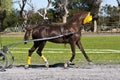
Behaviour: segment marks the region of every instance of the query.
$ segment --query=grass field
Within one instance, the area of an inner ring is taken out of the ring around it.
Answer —
[[[81,41],[82,41],[83,46],[85,49],[85,50],[90,58],[92,59],[94,63],[99,64],[116,64],[120,63],[120,36],[83,36]],[[71,56],[71,53],[69,45],[67,44],[65,48],[64,45],[65,44],[58,44],[47,42],[47,43],[44,49],[43,53],[47,58],[50,64],[67,62]],[[13,64],[26,64],[28,49],[31,48],[31,47],[33,43],[31,42],[26,45],[22,44],[24,43],[17,45],[15,45],[11,47],[10,48],[11,51],[15,57],[15,63]],[[24,40],[23,39],[23,37],[4,37],[3,35],[2,40],[2,45],[5,45],[16,42]],[[74,61],[74,63],[78,64],[79,62],[80,66],[82,64],[87,64],[86,60],[85,59],[77,47],[76,48],[77,52],[76,57]],[[36,54],[33,54],[32,59],[32,64],[43,64],[43,62],[38,55],[34,52]]]

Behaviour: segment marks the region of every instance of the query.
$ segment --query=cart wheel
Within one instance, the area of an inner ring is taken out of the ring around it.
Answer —
[[[3,46],[2,50],[6,55],[8,60],[7,64],[7,68],[12,68],[14,61],[14,57],[12,53],[8,48],[7,46]]]
[[[13,67],[14,60],[14,57],[11,51],[8,50],[7,59],[9,55],[8,64],[8,66],[6,67],[11,68]]]
[[[4,71],[8,64],[8,60],[6,54],[4,52],[0,51],[0,71]]]

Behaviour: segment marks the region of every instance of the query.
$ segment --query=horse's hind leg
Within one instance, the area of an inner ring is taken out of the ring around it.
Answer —
[[[79,42],[76,43],[78,47],[81,51],[86,59],[89,63],[90,65],[92,62],[86,53],[81,43],[82,42],[77,41]]]
[[[43,54],[42,56],[42,51],[46,43],[46,41],[42,41],[44,42],[40,42],[39,47],[37,51],[37,53],[42,59],[45,63],[45,65],[48,69],[49,65],[47,60],[44,56]]]
[[[30,50],[29,48],[28,54],[27,65],[25,65],[25,69],[29,68],[29,66],[31,63],[31,58],[32,54],[36,49],[38,47],[38,43],[36,42],[34,42],[34,44]]]

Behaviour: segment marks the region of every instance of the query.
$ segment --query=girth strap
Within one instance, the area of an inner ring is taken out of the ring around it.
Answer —
[[[65,35],[62,37],[64,41],[66,37],[73,35],[75,32],[72,32],[72,31],[66,30],[64,28],[62,25],[60,29],[61,35]],[[67,33],[69,33],[68,35]],[[67,34],[67,35],[66,34]]]
[[[64,33],[64,27],[62,25],[60,28],[61,35],[64,35],[65,31]]]

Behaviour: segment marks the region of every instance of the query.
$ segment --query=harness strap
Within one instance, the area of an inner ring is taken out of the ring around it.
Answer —
[[[65,33],[64,32],[64,27],[62,26],[61,25],[60,30],[61,34]]]
[[[61,35],[64,35],[65,33],[64,27],[62,25],[60,28]],[[63,36],[63,40],[65,40],[65,36]]]

